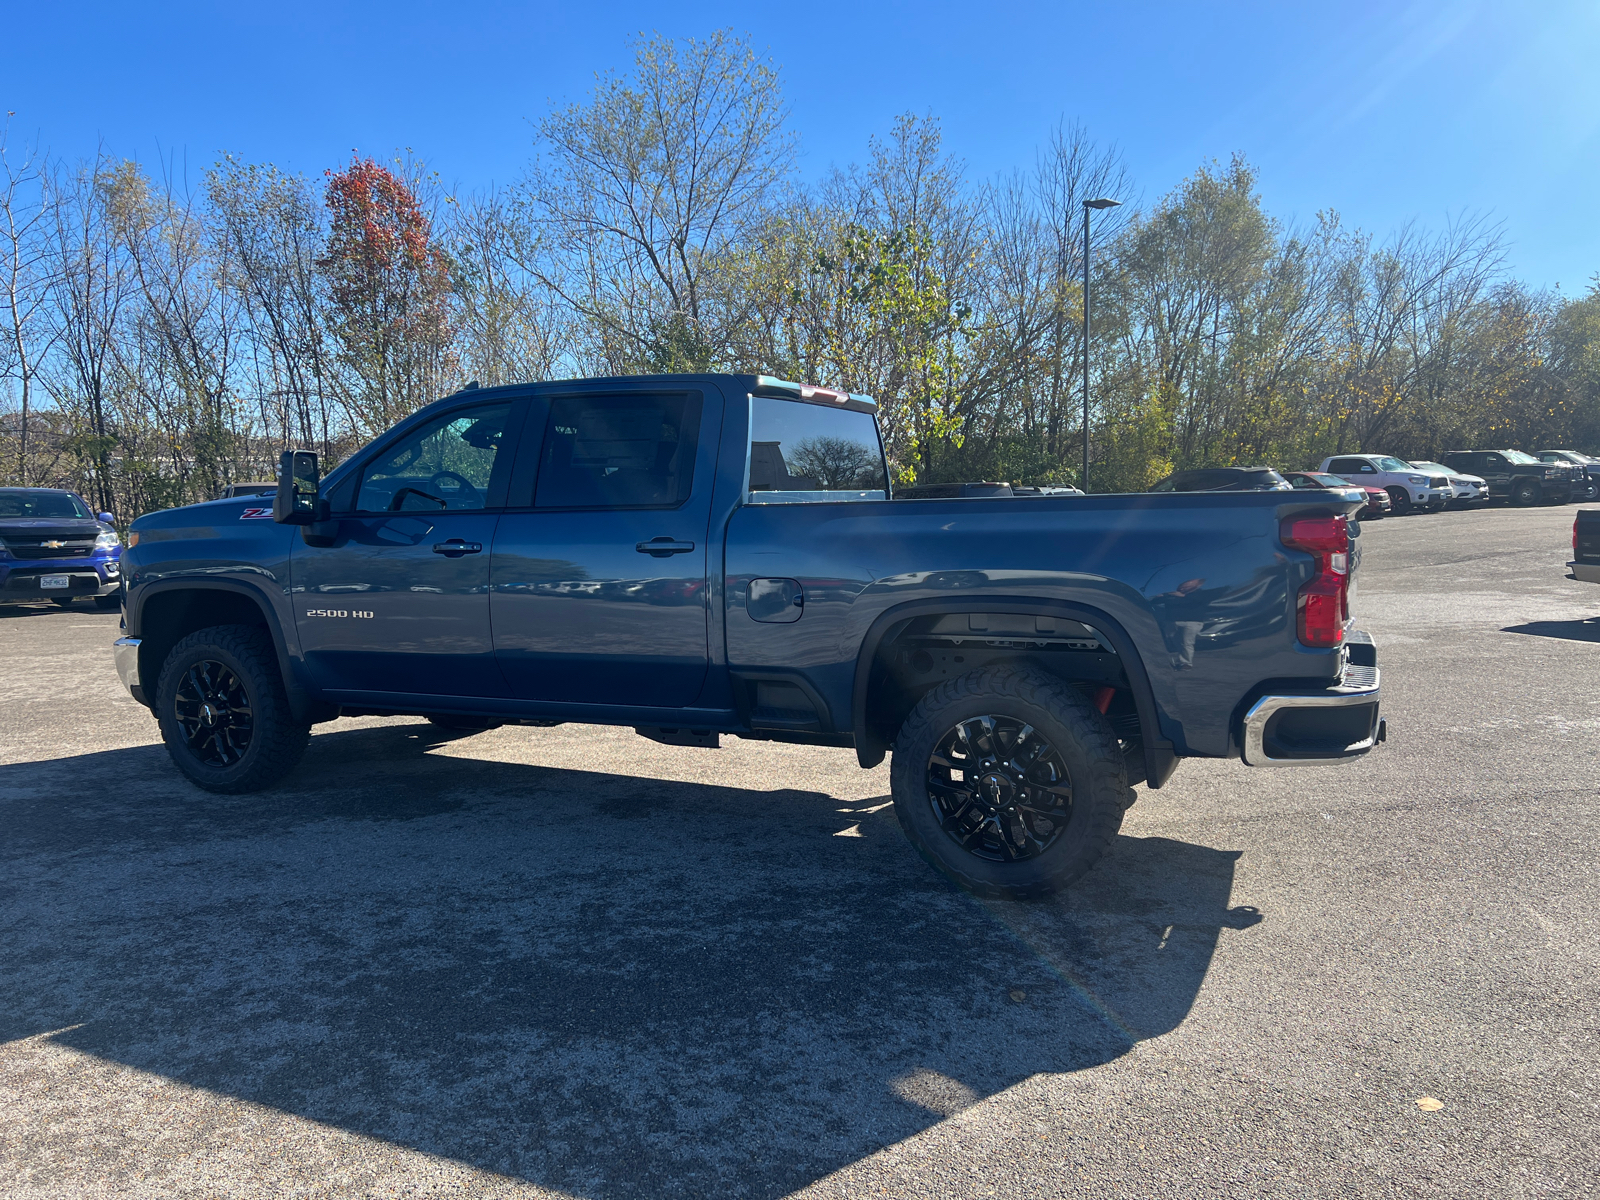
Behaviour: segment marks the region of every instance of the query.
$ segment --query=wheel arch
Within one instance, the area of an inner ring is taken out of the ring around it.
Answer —
[[[182,638],[204,628],[223,625],[245,625],[264,629],[271,641],[289,702],[296,718],[313,721],[330,719],[337,712],[302,684],[294,667],[285,633],[274,607],[258,589],[237,581],[181,579],[146,583],[137,590],[137,604],[129,614],[129,634],[139,637],[139,678],[150,683],[146,690],[146,703],[154,705],[153,687],[169,652]]]
[[[1176,755],[1173,743],[1162,735],[1159,712],[1147,671],[1131,637],[1115,619],[1100,609],[1064,601],[998,596],[965,595],[959,599],[912,600],[883,611],[871,624],[859,649],[852,688],[851,721],[858,761],[863,768],[880,764],[889,746],[869,722],[874,670],[893,635],[914,618],[979,613],[1048,616],[1081,622],[1099,632],[1114,647],[1128,683],[1138,717],[1148,786],[1159,789],[1176,769]]]

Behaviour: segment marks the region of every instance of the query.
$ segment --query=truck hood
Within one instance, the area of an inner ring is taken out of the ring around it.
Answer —
[[[57,538],[78,540],[94,538],[111,527],[93,519],[55,518],[0,518],[0,539],[15,538],[30,540]]]

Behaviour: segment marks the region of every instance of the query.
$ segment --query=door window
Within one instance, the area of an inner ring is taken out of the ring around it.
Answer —
[[[1329,470],[1336,474],[1348,476],[1353,473],[1376,473],[1375,468],[1368,462],[1363,459],[1337,459],[1330,463]]]
[[[701,403],[699,394],[639,394],[594,396],[555,396],[552,400],[541,453],[534,502],[537,508],[674,508],[688,499],[692,486]]]
[[[512,405],[506,403],[451,412],[423,425],[380,453],[364,470],[355,508],[361,512],[479,510],[488,507],[491,481],[504,439]]]

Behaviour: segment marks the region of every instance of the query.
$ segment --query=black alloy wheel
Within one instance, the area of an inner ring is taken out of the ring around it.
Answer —
[[[1410,512],[1413,506],[1410,495],[1404,487],[1393,486],[1387,489],[1391,499],[1392,511],[1395,516],[1405,515]]]
[[[249,748],[254,731],[254,716],[246,690],[241,680],[226,664],[213,660],[204,660],[190,665],[176,688],[175,718],[190,752],[201,763],[212,768],[227,768],[241,761]]]
[[[980,896],[1012,900],[1032,899],[1060,891],[1087,872],[1109,847],[1133,798],[1123,747],[1111,725],[1079,688],[1031,665],[996,664],[947,681],[927,692],[907,715],[895,742],[890,776],[894,810],[904,832],[921,855],[956,884]]]
[[[1072,787],[1068,770],[1059,753],[1040,732],[1024,720],[1003,715],[985,714],[959,721],[939,740],[927,763],[927,798],[944,833],[965,851],[990,862],[1015,862],[1041,854],[1062,835],[1072,818]]]
[[[309,739],[310,721],[296,715],[288,699],[272,639],[264,627],[231,625],[200,629],[179,640],[164,659],[156,686],[154,708],[164,741],[175,766],[194,784],[208,791],[235,795],[258,791],[281,780],[300,760]]]

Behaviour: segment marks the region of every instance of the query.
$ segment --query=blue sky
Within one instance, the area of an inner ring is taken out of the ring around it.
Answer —
[[[1053,124],[1064,115],[1122,149],[1147,203],[1173,187],[1200,162],[1242,151],[1257,166],[1266,207],[1279,218],[1307,220],[1324,207],[1379,235],[1412,218],[1436,227],[1467,210],[1504,222],[1512,274],[1578,295],[1600,268],[1600,3],[1545,0],[1519,4],[995,3],[716,4],[374,3],[146,4],[11,5],[0,73],[0,106],[15,112],[11,130],[70,158],[104,147],[151,163],[168,153],[196,174],[225,150],[313,173],[362,153],[410,147],[465,190],[515,178],[532,152],[535,122],[551,103],[582,99],[598,71],[628,66],[630,37],[642,30],[686,36],[728,25],[748,34],[782,66],[809,177],[861,157],[867,138],[907,110],[939,116],[950,148],[980,177],[1028,165]]]

